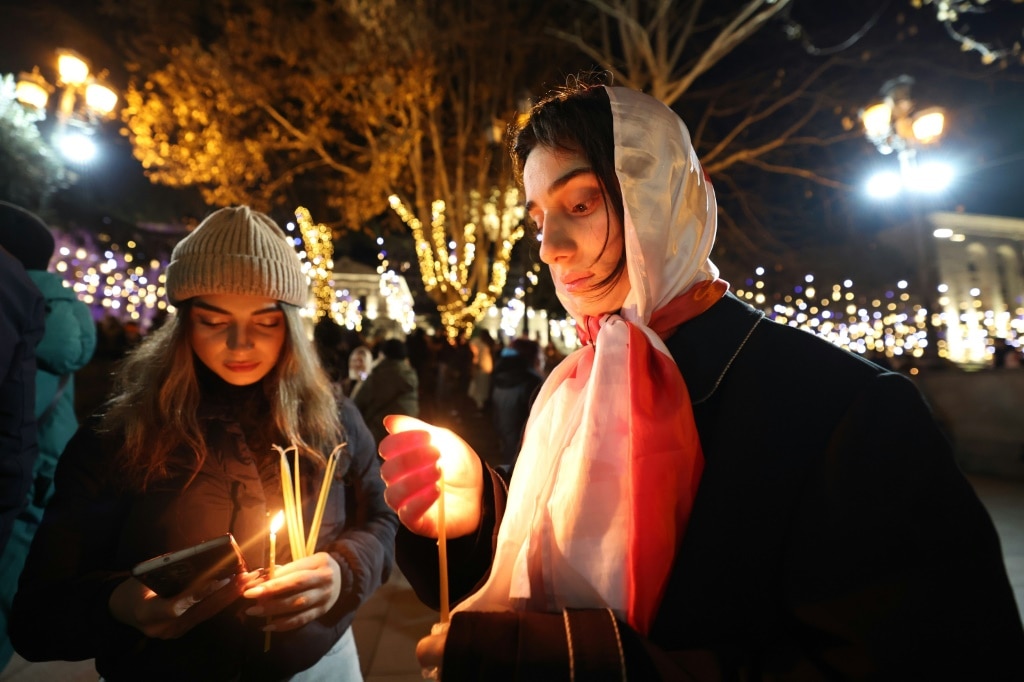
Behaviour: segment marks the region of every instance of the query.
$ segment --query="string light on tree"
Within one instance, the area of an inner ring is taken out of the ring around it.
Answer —
[[[376,242],[379,247],[377,272],[379,276],[379,290],[381,297],[385,302],[387,318],[398,323],[402,330],[407,334],[411,333],[416,327],[415,314],[412,297],[404,279],[391,268],[382,237],[378,237]]]
[[[411,333],[416,327],[415,312],[408,296],[402,296],[402,281],[393,270],[387,270],[381,273],[380,290],[382,297],[386,302],[388,318],[399,323],[403,331],[407,334]]]
[[[300,206],[294,210],[305,250],[306,258],[304,269],[312,283],[315,311],[315,322],[326,316],[334,316],[336,298],[332,282],[333,264],[333,245],[331,229],[321,223],[314,224],[310,212],[304,207]]]
[[[390,206],[411,230],[416,246],[416,253],[425,291],[437,305],[447,336],[451,338],[468,335],[500,295],[506,281],[512,248],[523,235],[524,210],[519,201],[518,189],[513,187],[502,191],[495,188],[487,199],[476,192],[470,192],[468,208],[469,221],[459,229],[453,226],[447,215],[445,202],[438,200],[431,203],[429,234],[420,218],[395,194],[389,198]]]

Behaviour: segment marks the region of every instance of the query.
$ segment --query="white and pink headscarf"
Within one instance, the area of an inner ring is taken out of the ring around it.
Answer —
[[[627,88],[606,88],[612,109],[616,168],[625,206],[625,245],[630,291],[620,312],[596,318],[583,318],[564,297],[561,302],[575,318],[586,345],[563,360],[546,380],[532,410],[511,482],[491,573],[484,586],[454,609],[560,611],[565,608],[609,608],[643,634],[649,631],[686,526],[704,465],[686,384],[662,340],[684,321],[706,310],[728,290],[709,257],[716,233],[717,209],[713,190],[704,175],[684,124],[668,107],[651,97]]]

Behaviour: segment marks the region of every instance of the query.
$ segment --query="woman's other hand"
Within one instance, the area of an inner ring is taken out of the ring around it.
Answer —
[[[409,416],[390,415],[383,421],[390,435],[381,440],[379,451],[384,461],[381,467],[381,475],[386,484],[385,500],[397,513],[401,522],[411,531],[422,536],[436,538],[438,534],[438,504],[441,470],[444,476],[446,535],[451,538],[464,536],[476,531],[481,518],[481,498],[483,490],[482,466],[478,456],[463,440],[447,429],[436,427]]]
[[[260,572],[251,572],[216,581],[207,581],[191,585],[180,594],[170,598],[162,598],[135,578],[130,578],[121,583],[111,595],[108,606],[115,619],[139,630],[148,637],[160,639],[174,639],[182,636],[196,626],[217,614],[238,598],[249,585],[259,578]]]
[[[416,655],[425,679],[441,680],[441,667],[449,625],[449,623],[435,623],[432,627],[431,634],[418,642],[416,649]]]
[[[338,600],[342,584],[340,567],[334,558],[326,552],[318,552],[312,555],[285,565],[275,567],[274,576],[244,591],[243,597],[257,600],[257,604],[247,609],[245,614],[255,617],[266,617],[273,620],[263,629],[271,631],[285,631],[299,628],[326,613]]]

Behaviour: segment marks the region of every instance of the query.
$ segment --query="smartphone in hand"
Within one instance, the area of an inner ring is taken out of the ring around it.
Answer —
[[[161,597],[174,597],[195,581],[206,581],[223,579],[239,573],[247,571],[246,563],[236,542],[230,532],[185,549],[164,554],[142,562],[132,568],[131,574]]]

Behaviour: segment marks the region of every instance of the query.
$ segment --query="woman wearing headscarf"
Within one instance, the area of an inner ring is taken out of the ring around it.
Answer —
[[[398,562],[424,602],[440,607],[437,561],[439,479],[442,473],[452,615],[449,626],[421,640],[419,660],[444,680],[1010,679],[1024,674],[1024,635],[991,520],[963,475],[921,395],[910,381],[797,329],[776,325],[731,294],[710,257],[716,229],[717,202],[681,120],[665,105],[632,89],[581,85],[554,94],[534,106],[515,132],[513,156],[525,187],[526,208],[541,237],[540,254],[585,344],[552,370],[533,406],[511,481],[486,466],[465,443],[429,425],[396,416],[387,420],[391,435],[380,444],[387,501],[399,514]]]

